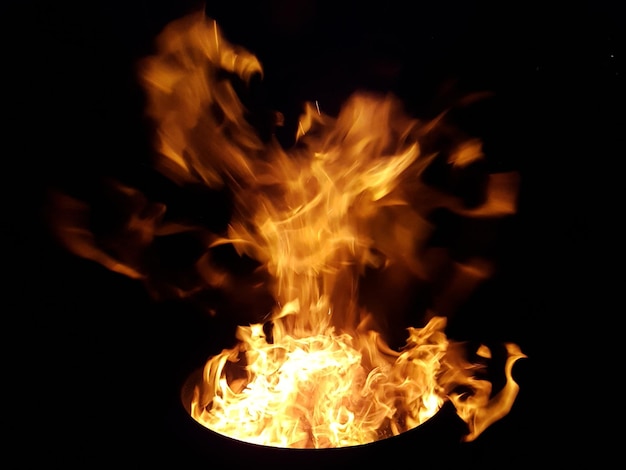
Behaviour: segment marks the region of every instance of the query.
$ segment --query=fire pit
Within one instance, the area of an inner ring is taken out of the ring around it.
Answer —
[[[458,450],[462,437],[467,431],[467,427],[457,414],[453,405],[449,402],[443,405],[435,415],[416,428],[397,436],[367,444],[346,447],[321,449],[285,448],[252,444],[217,433],[189,418],[192,411],[189,406],[193,398],[193,392],[200,375],[200,370],[189,377],[182,387],[181,399],[184,406],[177,409],[170,422],[177,431],[181,444],[181,451],[179,455],[187,456],[194,462],[232,463],[234,459],[241,464],[252,464],[260,462],[278,462],[282,465],[347,465],[364,464],[381,455],[389,455],[396,459],[420,457],[420,462],[424,463],[441,461],[441,455],[448,455],[447,463],[451,463],[458,455]]]
[[[247,286],[251,291],[268,295],[274,302],[261,318],[239,325],[232,343],[211,357],[181,385],[180,412],[174,412],[185,437],[210,459],[215,454],[246,453],[252,462],[281,453],[281,460],[347,461],[380,452],[412,454],[415,445],[444,447],[473,439],[510,411],[519,389],[510,372],[517,360],[526,356],[516,344],[505,344],[502,386],[495,390],[486,372],[493,353],[486,345],[469,345],[446,338],[447,316],[491,271],[490,261],[474,256],[455,257],[437,238],[436,217],[443,212],[465,219],[494,219],[515,213],[517,178],[515,173],[487,174],[477,179],[481,194],[471,203],[450,188],[466,170],[476,168],[485,155],[479,139],[456,134],[447,125],[445,112],[428,121],[410,116],[393,94],[357,92],[347,100],[336,115],[326,114],[318,102],[306,103],[298,123],[294,147],[286,149],[273,138],[262,139],[237,91],[263,75],[262,65],[253,54],[228,42],[214,20],[199,12],[170,23],[157,39],[156,53],[141,61],[140,76],[148,98],[147,113],[155,126],[156,168],[177,185],[200,185],[217,190],[228,189],[232,211],[227,227],[220,231],[167,218],[167,206],[147,202],[139,192],[119,184],[115,190],[132,201],[126,235],[130,234],[136,249],[115,243],[115,254],[98,245],[97,238],[78,225],[80,217],[62,217],[59,232],[66,246],[77,254],[96,261],[121,274],[145,281],[149,290],[162,295],[163,277],[157,281],[139,253],[160,238],[189,233],[202,249],[193,264],[193,275],[166,291],[181,298],[199,298],[202,292],[224,292],[230,296],[252,295],[238,288],[235,277],[217,259],[219,250],[227,246],[237,257],[255,260],[254,278],[260,281]],[[388,278],[380,295],[397,296],[408,279],[418,280],[429,300],[415,323],[402,325],[407,337],[403,346],[391,345],[394,326],[384,311],[368,308],[374,296],[363,293],[363,282],[373,274]],[[65,213],[83,214],[85,208],[69,198],[60,198]],[[277,112],[271,125],[280,127],[283,117]],[[206,306],[208,315],[221,315],[213,306]]]
[[[423,182],[422,177],[438,153],[425,153],[443,117],[427,123],[408,117],[395,97],[356,93],[334,118],[323,113],[317,103],[310,103],[300,119],[296,147],[287,152],[274,141],[263,142],[247,119],[247,112],[233,88],[233,79],[246,83],[263,72],[257,57],[227,42],[215,21],[200,12],[171,23],[159,37],[157,54],[143,61],[142,78],[149,95],[149,113],[157,125],[161,171],[180,181],[203,180],[209,187],[226,185],[233,189],[234,213],[226,232],[208,237],[208,249],[230,244],[239,254],[260,261],[276,304],[263,322],[238,327],[236,345],[209,359],[191,394],[185,392],[185,406],[196,421],[222,435],[255,444],[285,448],[326,448],[360,446],[407,432],[433,417],[447,400],[451,400],[470,429],[466,439],[473,440],[492,422],[508,412],[518,390],[509,370],[522,353],[515,345],[508,345],[506,384],[498,395],[491,397],[491,384],[474,376],[475,365],[444,337],[445,318],[433,314],[423,328],[408,327],[409,335],[402,352],[390,348],[377,330],[377,321],[358,301],[359,282],[367,268],[381,269],[400,262],[417,276],[427,276],[421,245],[430,232],[428,214],[441,207],[469,216],[492,217],[511,212],[515,194],[512,175],[490,177],[486,202],[478,208],[466,209],[460,201]],[[471,139],[452,142],[447,161],[461,169],[482,158],[481,142]],[[229,282],[225,274],[212,265],[209,251],[197,266],[206,282],[218,287]],[[457,268],[469,279],[484,276],[480,266],[470,264]],[[477,355],[490,358],[490,351],[483,346]]]

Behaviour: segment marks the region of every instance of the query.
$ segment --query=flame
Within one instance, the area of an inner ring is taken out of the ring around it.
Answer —
[[[446,351],[446,339],[440,328],[446,321],[438,317],[427,328],[411,330],[410,347],[400,354],[379,346],[380,338],[373,332],[361,333],[354,336],[329,332],[299,338],[288,335],[269,344],[260,324],[240,328],[237,335],[242,344],[210,359],[204,369],[204,387],[198,387],[191,406],[191,413],[194,418],[215,431],[254,443],[284,447],[342,447],[367,443],[411,429],[433,415],[444,402],[435,377]],[[245,354],[245,378],[227,383],[225,371],[240,359],[241,352]]]
[[[516,345],[508,344],[504,387],[493,396],[492,383],[475,375],[483,366],[464,358],[468,351],[445,336],[446,317],[492,269],[490,262],[480,257],[459,262],[443,249],[429,243],[436,228],[429,215],[439,208],[467,218],[497,218],[515,213],[517,176],[514,172],[487,176],[482,204],[470,206],[441,187],[425,182],[424,173],[444,154],[437,147],[445,132],[445,113],[426,123],[408,115],[395,95],[358,92],[348,99],[335,117],[323,113],[318,102],[305,104],[293,148],[286,150],[272,137],[269,142],[261,139],[234,87],[264,75],[257,57],[225,40],[215,21],[199,12],[170,23],[157,38],[156,53],[141,62],[140,76],[148,97],[147,112],[156,128],[157,169],[178,184],[199,183],[212,188],[231,188],[234,210],[226,231],[205,237],[206,251],[195,267],[203,282],[215,289],[228,284],[228,275],[211,265],[210,251],[227,244],[241,255],[257,260],[270,279],[264,283],[276,304],[261,322],[238,326],[235,345],[208,359],[188,407],[193,418],[213,431],[244,441],[270,446],[312,448],[343,447],[368,443],[410,430],[432,417],[449,400],[468,427],[467,442],[476,438],[485,428],[508,413],[519,390],[512,376],[513,363],[525,356]],[[369,269],[402,281],[409,275],[431,286],[433,301],[421,328],[409,327],[405,347],[393,349],[380,331],[386,322],[359,302],[360,284]],[[150,277],[139,265],[121,261],[104,252],[76,217],[65,224],[61,237],[73,251],[136,279]],[[461,171],[484,158],[480,140],[448,139],[445,160],[451,171]],[[187,228],[164,226],[162,206],[141,223],[153,231],[141,240]],[[70,200],[63,204],[81,214],[85,208]],[[489,358],[485,345],[474,353]]]

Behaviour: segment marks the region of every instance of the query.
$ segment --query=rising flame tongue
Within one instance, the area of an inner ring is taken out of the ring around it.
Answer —
[[[299,149],[288,155],[275,147],[259,170],[250,190],[242,190],[237,201],[245,207],[245,218],[232,220],[228,237],[217,243],[232,243],[243,253],[263,261],[275,281],[275,296],[281,306],[272,314],[272,343],[267,342],[261,325],[239,328],[240,345],[211,359],[205,369],[204,381],[193,404],[192,416],[212,429],[251,442],[289,447],[337,447],[361,444],[414,427],[439,409],[444,399],[436,380],[447,343],[440,331],[442,322],[434,322],[428,334],[414,335],[412,349],[401,355],[381,352],[378,346],[383,340],[356,327],[362,315],[356,303],[357,281],[365,266],[381,261],[371,253],[374,241],[368,233],[378,206],[407,204],[398,197],[390,198],[401,177],[409,168],[418,173],[419,146],[408,138],[415,130],[415,123],[400,115],[397,101],[361,95],[353,97],[335,120],[309,106],[302,120]],[[247,376],[234,387],[225,380],[227,361],[239,361],[244,353]]]
[[[293,150],[286,151],[274,140],[263,142],[246,118],[248,114],[233,87],[233,79],[246,82],[263,71],[256,57],[223,39],[215,22],[199,13],[171,22],[157,40],[157,54],[142,62],[141,75],[148,97],[148,113],[157,127],[158,170],[178,183],[199,182],[214,188],[228,186],[234,194],[235,210],[227,232],[211,237],[207,250],[225,244],[260,262],[270,275],[276,307],[264,323],[238,327],[236,345],[208,359],[189,406],[192,417],[214,431],[237,439],[270,446],[323,448],[363,444],[410,430],[435,414],[446,400],[451,400],[470,431],[464,439],[473,440],[489,425],[509,412],[518,390],[510,372],[515,361],[524,355],[516,345],[507,345],[506,385],[492,398],[491,382],[474,377],[478,365],[465,360],[461,347],[445,338],[446,317],[433,312],[424,328],[409,328],[405,347],[400,352],[389,347],[376,329],[376,320],[358,303],[358,283],[367,268],[383,269],[400,264],[415,276],[425,279],[437,275],[431,264],[445,263],[454,282],[438,293],[442,306],[486,276],[489,270],[484,262],[453,263],[439,251],[427,252],[425,241],[434,230],[426,215],[440,207],[470,217],[493,217],[514,213],[514,175],[490,175],[484,205],[468,210],[461,201],[421,182],[421,174],[436,156],[436,152],[425,152],[420,143],[431,135],[440,122],[423,123],[406,115],[393,95],[354,94],[335,118],[324,114],[315,103],[306,104]],[[141,278],[140,270],[106,256],[86,233],[68,224],[63,233],[64,242],[76,253]],[[461,168],[483,157],[479,141],[462,141],[450,153],[448,164]],[[211,286],[219,285],[219,276],[208,263],[198,262],[198,274]],[[157,216],[149,221],[156,234],[160,220]],[[488,358],[491,353],[483,346],[477,353]]]

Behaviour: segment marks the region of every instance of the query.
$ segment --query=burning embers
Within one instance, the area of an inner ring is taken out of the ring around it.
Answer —
[[[516,174],[486,174],[481,203],[468,207],[461,196],[452,194],[442,185],[426,182],[425,173],[444,158],[446,170],[459,173],[483,159],[480,141],[449,133],[443,115],[429,123],[407,116],[394,95],[353,94],[335,118],[324,114],[316,104],[308,103],[301,118],[295,147],[285,150],[276,140],[264,141],[247,119],[247,112],[233,86],[233,80],[246,82],[263,71],[257,58],[223,39],[215,22],[200,13],[172,22],[157,39],[157,54],[144,60],[140,73],[149,101],[148,113],[157,127],[158,170],[179,184],[200,183],[212,188],[228,187],[233,196],[233,212],[227,231],[204,234],[205,248],[194,267],[201,284],[194,289],[231,289],[229,274],[212,262],[212,251],[225,244],[258,262],[276,305],[261,322],[238,327],[236,345],[208,359],[186,407],[194,419],[215,432],[244,441],[268,446],[308,448],[346,447],[373,442],[412,429],[432,417],[449,400],[469,429],[465,440],[474,440],[485,428],[508,413],[519,390],[511,375],[514,362],[525,356],[515,344],[506,344],[505,385],[493,395],[491,382],[480,376],[491,354],[484,345],[472,352],[445,337],[446,315],[491,271],[486,259],[456,261],[444,247],[430,243],[436,228],[430,216],[440,208],[466,218],[502,217],[515,213]],[[393,349],[385,338],[386,319],[368,309],[359,288],[368,271],[399,273],[422,281],[431,300],[421,327],[409,327],[405,347]],[[101,262],[117,272],[149,280],[151,273],[128,258],[106,252],[83,226],[69,219],[63,231],[65,243],[76,253]],[[140,249],[158,235],[195,228],[168,225],[162,218],[167,208],[157,205],[130,220],[142,235]]]

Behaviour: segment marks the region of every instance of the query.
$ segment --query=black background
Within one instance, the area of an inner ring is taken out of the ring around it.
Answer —
[[[588,422],[593,392],[583,384],[587,376],[601,375],[587,353],[601,347],[605,296],[597,294],[611,263],[610,239],[612,216],[607,207],[621,186],[612,184],[623,152],[618,123],[623,77],[623,27],[616,8],[608,2],[578,2],[575,7],[535,2],[446,1],[442,2],[271,1],[207,3],[205,11],[219,22],[227,38],[257,54],[266,74],[253,99],[258,110],[280,109],[288,121],[280,136],[288,145],[303,100],[317,100],[330,113],[357,88],[391,90],[402,98],[411,112],[427,116],[452,97],[483,90],[495,92],[496,99],[476,117],[475,130],[486,140],[494,168],[518,170],[522,176],[519,211],[503,243],[502,271],[470,304],[454,330],[460,336],[517,342],[529,357],[514,368],[522,390],[510,414],[487,430],[476,442],[457,446],[455,462],[467,462],[468,467],[558,462],[589,455],[601,462],[606,456],[602,426]],[[154,302],[139,284],[67,253],[50,238],[45,220],[49,188],[86,191],[107,175],[140,185],[149,179],[151,152],[150,129],[143,116],[144,98],[136,79],[136,60],[152,52],[153,39],[168,22],[199,6],[191,1],[98,1],[90,2],[31,2],[27,5],[8,3],[2,20],[4,31],[5,120],[8,139],[4,149],[3,195],[6,270],[10,279],[5,296],[5,360],[14,374],[4,382],[11,395],[5,405],[11,417],[11,435],[27,445],[16,456],[18,462],[75,463],[88,468],[98,463],[136,463],[138,467],[166,461],[212,466],[198,460],[168,416],[174,412],[180,382],[206,351],[205,338],[228,332],[228,326],[214,324],[181,305]]]

